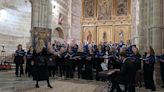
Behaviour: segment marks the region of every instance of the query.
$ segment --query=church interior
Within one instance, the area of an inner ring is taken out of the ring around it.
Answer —
[[[33,82],[31,78],[28,78],[25,74],[20,78],[15,77],[15,69],[16,65],[14,63],[15,52],[19,44],[21,44],[23,49],[27,52],[30,47],[36,47],[37,43],[40,39],[44,41],[47,48],[51,44],[58,42],[64,44],[75,44],[80,46],[78,47],[87,46],[93,45],[99,47],[103,44],[119,44],[121,43],[135,45],[138,49],[139,53],[142,55],[146,52],[148,47],[150,46],[154,49],[155,55],[162,55],[162,49],[164,49],[164,0],[0,0],[0,54],[0,92],[109,92],[117,92],[115,91],[109,91],[108,84],[106,81],[102,81],[79,79],[77,77],[78,73],[75,72],[75,78],[71,79],[64,79],[59,77],[55,78],[53,77],[49,79],[54,89],[48,89],[41,81],[39,90],[34,88],[35,82]],[[158,59],[154,65],[154,74],[153,74],[156,87],[156,92],[163,92],[164,89],[159,86],[162,85],[162,77],[164,78],[164,72],[162,76],[162,71],[164,71],[164,65],[158,63]],[[151,91],[142,87],[136,87],[136,92],[149,92]],[[10,63],[7,63],[11,69],[1,69],[5,65],[3,61]],[[26,66],[25,63],[23,66],[24,70]],[[164,63],[164,54],[163,56],[163,63]],[[96,71],[95,75],[98,73]],[[143,62],[141,65],[143,66]],[[144,81],[143,84],[144,87]]]

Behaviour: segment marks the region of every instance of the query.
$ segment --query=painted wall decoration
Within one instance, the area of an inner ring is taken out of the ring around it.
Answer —
[[[98,17],[98,20],[110,20],[112,17],[112,12],[113,6],[112,8],[113,3],[112,5],[112,0],[98,0],[97,3],[98,12],[97,10],[98,15],[97,13]]]
[[[94,2],[95,4],[94,0],[84,0],[84,12],[85,18],[95,17],[94,16]]]
[[[90,43],[94,42],[95,44],[96,40],[96,36],[97,38],[96,33],[96,27],[84,27],[83,36],[83,42],[87,42]]]
[[[82,39],[81,41],[95,42],[97,44],[101,43],[102,42],[109,42],[107,43],[114,42],[120,42],[120,40],[123,40],[125,42],[131,39],[131,18],[132,18],[130,13],[131,9],[131,0],[82,0],[83,4],[83,8],[81,20],[82,28]],[[90,19],[91,18],[93,19]]]
[[[47,46],[48,42],[51,42],[51,29],[44,28],[36,27],[34,29],[33,27],[32,34],[32,40],[33,44],[32,42],[34,48],[35,46],[37,42],[37,41],[41,39],[42,40],[46,43]]]
[[[114,34],[112,26],[101,26],[97,28],[98,33],[97,31],[98,41],[98,43],[105,42],[109,42],[107,43],[112,42],[114,42]]]
[[[128,0],[116,0],[116,15],[119,16],[127,15],[128,13]]]
[[[130,40],[131,31],[130,30],[130,26],[115,26],[115,35],[114,33],[115,37],[115,42],[120,42],[121,40],[125,42],[125,43],[129,40]]]

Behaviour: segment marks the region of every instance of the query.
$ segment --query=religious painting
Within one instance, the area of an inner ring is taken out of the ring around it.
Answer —
[[[130,37],[131,31],[130,30],[130,26],[115,26],[115,34],[114,32],[115,38],[115,42],[125,41],[124,42],[126,43],[129,39],[130,41]]]
[[[46,44],[44,45],[47,45],[48,42],[51,42],[51,29],[43,28],[35,27],[34,29],[33,27],[32,34],[33,43],[32,43],[35,48],[35,46],[38,40],[43,40]]]
[[[94,16],[94,2],[95,4],[94,0],[84,0],[84,14],[85,18],[95,17]]]
[[[92,42],[96,43],[96,28],[94,27],[84,27],[83,36],[83,42],[92,43]]]
[[[98,44],[100,44],[102,42],[109,42],[107,43],[115,41],[114,40],[114,33],[112,27],[113,26],[102,26],[97,28],[98,32],[97,31],[98,40]]]
[[[116,15],[119,16],[126,16],[128,13],[128,0],[116,0]]]
[[[98,20],[111,20],[112,16],[112,12],[113,6],[112,8],[113,3],[112,5],[112,0],[100,0],[96,1],[98,2],[97,6],[98,10],[97,14],[98,12],[97,16],[98,14]]]

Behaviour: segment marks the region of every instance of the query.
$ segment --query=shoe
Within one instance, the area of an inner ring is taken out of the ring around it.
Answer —
[[[49,88],[54,88],[50,85],[48,85]]]
[[[37,88],[39,88],[39,85],[34,86]]]
[[[151,89],[151,91],[156,91],[156,89]]]

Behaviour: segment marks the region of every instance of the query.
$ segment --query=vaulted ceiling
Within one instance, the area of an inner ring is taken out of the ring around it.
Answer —
[[[16,10],[23,12],[31,12],[31,2],[30,4],[29,0],[0,0],[0,9],[8,8]]]

